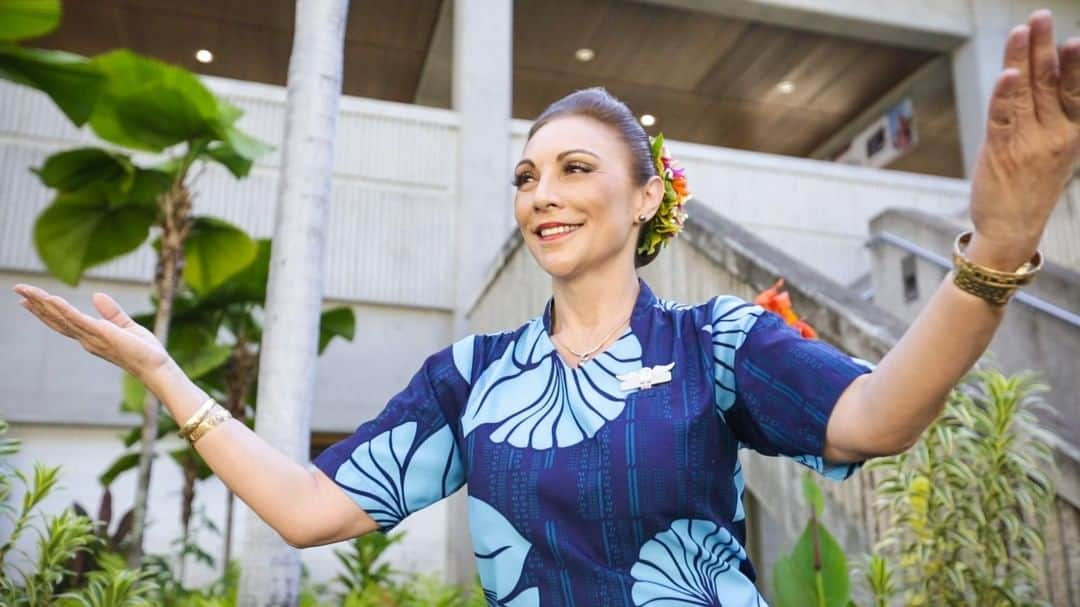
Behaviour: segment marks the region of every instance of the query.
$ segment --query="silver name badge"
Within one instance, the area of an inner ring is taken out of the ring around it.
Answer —
[[[626,374],[616,376],[621,382],[620,389],[624,391],[639,389],[646,389],[650,388],[654,385],[668,382],[672,380],[672,376],[671,371],[674,366],[674,362],[664,365],[659,365],[652,367],[644,367],[636,371]]]

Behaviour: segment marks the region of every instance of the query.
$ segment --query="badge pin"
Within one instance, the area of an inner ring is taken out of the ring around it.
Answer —
[[[639,389],[641,390],[648,389],[655,385],[668,382],[672,380],[672,376],[671,371],[674,366],[674,362],[664,365],[659,365],[652,367],[645,367],[633,372],[616,376],[621,381],[620,389],[624,391]]]

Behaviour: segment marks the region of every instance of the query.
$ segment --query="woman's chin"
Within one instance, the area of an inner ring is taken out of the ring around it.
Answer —
[[[545,272],[553,278],[560,279],[571,278],[579,272],[581,264],[579,259],[568,255],[560,254],[553,254],[550,252],[544,252],[538,255],[534,253],[534,256],[538,264]]]

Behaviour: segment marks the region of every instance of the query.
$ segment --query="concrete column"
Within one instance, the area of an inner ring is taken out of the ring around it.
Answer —
[[[484,274],[506,236],[512,209],[507,186],[511,177],[509,162],[512,74],[512,1],[455,0],[453,39],[452,107],[460,117],[457,178],[458,204],[456,232],[457,270],[455,328],[459,336],[468,330],[463,317],[466,309],[481,288]]]
[[[455,337],[468,334],[467,308],[478,294],[487,271],[507,235],[512,215],[512,205],[508,186],[511,176],[509,157],[512,83],[512,2],[508,0],[454,0],[452,104],[460,119],[457,171],[456,256]],[[447,579],[454,582],[469,583],[476,571],[467,518],[467,501],[464,489],[448,499]]]
[[[1056,38],[1059,44],[1069,37],[1080,35],[1080,3],[1075,0],[971,0],[971,33],[967,41],[952,52],[953,75],[964,162],[969,175],[984,137],[988,102],[998,75],[1001,71],[1006,38],[1012,27],[1026,21],[1031,12],[1040,8],[1048,8],[1054,13]]]
[[[969,39],[952,53],[953,79],[965,171],[969,177],[977,156],[978,150],[984,138],[987,107],[997,77],[1001,70],[1004,42],[1013,24],[1006,0],[973,0],[971,9],[973,28]]]

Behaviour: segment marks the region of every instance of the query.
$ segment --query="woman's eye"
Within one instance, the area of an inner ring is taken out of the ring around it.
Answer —
[[[528,183],[533,179],[533,175],[528,172],[521,172],[523,173],[516,174],[512,180],[512,185],[517,188],[520,188],[524,185]]]
[[[584,164],[571,162],[567,164],[565,168],[566,172],[577,173],[587,173],[592,170],[590,166]]]

